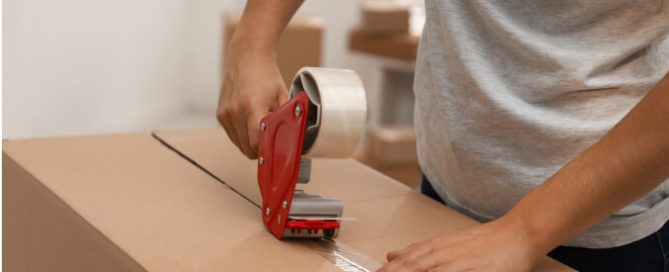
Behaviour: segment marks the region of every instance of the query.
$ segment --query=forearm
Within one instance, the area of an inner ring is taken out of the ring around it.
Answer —
[[[669,76],[665,76],[663,80],[657,85],[610,131],[601,140],[563,168],[547,181],[524,197],[503,219],[518,224],[526,233],[535,250],[543,254],[565,241],[588,229],[659,185],[669,174],[669,95]]]
[[[282,32],[298,8],[302,4],[303,0],[283,0],[279,1],[263,0],[248,0],[238,26],[232,37],[230,46],[237,46],[255,50],[273,51],[277,43]]]
[[[287,90],[278,67],[276,52],[276,47],[280,36],[289,21],[304,0],[248,0],[242,17],[226,48],[223,79],[217,110],[217,119],[223,127],[233,143],[250,159],[256,159],[260,119],[271,110],[287,100]]]

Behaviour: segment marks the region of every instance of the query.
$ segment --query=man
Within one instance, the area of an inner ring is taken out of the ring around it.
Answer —
[[[581,271],[669,271],[669,182],[665,181],[669,174],[669,6],[662,1],[596,0],[574,1],[428,0],[426,4],[427,22],[420,42],[415,81],[417,139],[420,164],[425,174],[423,192],[466,214],[488,223],[414,244],[404,249],[389,252],[384,271],[527,271],[545,253]],[[227,51],[226,70],[219,103],[218,118],[233,142],[250,158],[256,157],[259,119],[267,112],[287,99],[274,56],[274,47],[282,30],[301,3],[301,0],[270,1],[250,0]]]

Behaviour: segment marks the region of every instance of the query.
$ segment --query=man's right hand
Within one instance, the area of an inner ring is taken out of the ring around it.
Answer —
[[[261,118],[271,110],[282,104],[287,100],[288,94],[279,70],[276,59],[275,51],[254,48],[245,42],[233,39],[226,53],[224,80],[220,92],[217,114],[218,121],[224,128],[229,137],[240,150],[250,159],[255,159],[257,154],[259,127]]]
[[[224,69],[224,77],[218,102],[217,119],[236,146],[250,159],[255,159],[257,155],[258,138],[260,122],[263,116],[286,101],[288,97],[287,91],[277,65],[275,49],[282,31],[301,4],[303,0],[284,0],[280,1],[248,0],[245,7],[244,12],[227,48]]]

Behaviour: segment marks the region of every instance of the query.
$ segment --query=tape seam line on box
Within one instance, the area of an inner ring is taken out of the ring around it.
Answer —
[[[260,209],[261,207],[246,196],[219,178],[217,176],[194,160],[189,157],[185,154],[174,147],[159,137],[156,133],[152,132],[151,136],[157,140],[166,147],[196,167],[204,172],[211,177],[218,181],[225,186],[249,202],[256,207]]]
[[[365,272],[374,271],[381,267],[381,263],[370,257],[356,251],[335,239],[333,241],[323,240],[325,239],[319,241],[321,246],[325,247],[325,252],[320,253],[326,255],[325,259],[333,263],[338,268],[343,271],[354,271]],[[254,203],[251,199],[244,195],[233,187],[225,182],[203,166],[179,150],[174,146],[170,144],[154,132],[151,132],[151,136],[170,150],[174,152],[179,156],[225,186],[244,199],[259,209],[261,208],[258,204]],[[364,259],[369,264],[365,265],[361,264],[363,262],[356,262],[349,257],[353,256]]]

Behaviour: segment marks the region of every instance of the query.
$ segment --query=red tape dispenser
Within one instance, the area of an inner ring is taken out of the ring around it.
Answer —
[[[324,197],[318,194],[310,194],[296,188],[297,183],[308,183],[310,179],[311,165],[311,158],[349,158],[357,146],[360,138],[364,131],[367,117],[367,107],[364,89],[360,80],[356,73],[350,70],[306,67],[300,70],[293,81],[290,93],[291,99],[261,119],[258,152],[258,181],[263,201],[262,216],[264,224],[277,238],[335,238],[338,234],[343,211],[343,203],[341,199]]]

